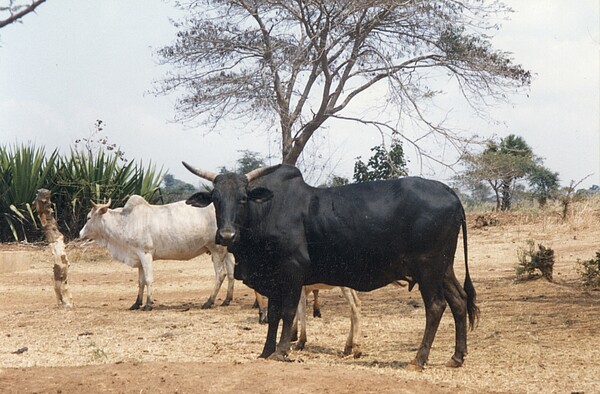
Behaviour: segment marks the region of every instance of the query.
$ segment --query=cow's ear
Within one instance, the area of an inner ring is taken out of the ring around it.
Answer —
[[[98,209],[96,213],[99,215],[105,215],[108,210],[109,209],[107,205],[103,205]]]
[[[209,192],[200,192],[196,193],[186,200],[186,204],[202,208],[207,206],[211,204],[212,202],[212,194]]]
[[[260,203],[265,202],[269,200],[273,197],[273,193],[269,189],[261,187],[259,187],[252,189],[248,190],[248,199],[255,202]]]

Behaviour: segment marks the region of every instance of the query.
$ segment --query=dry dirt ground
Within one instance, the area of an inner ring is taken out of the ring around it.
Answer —
[[[478,294],[481,320],[476,330],[468,334],[469,356],[463,368],[449,369],[443,365],[453,353],[454,324],[448,308],[444,316],[426,368],[422,373],[405,369],[415,354],[426,322],[418,291],[389,286],[369,293],[361,293],[363,318],[362,359],[343,358],[342,351],[350,323],[348,308],[338,290],[321,291],[323,318],[308,318],[308,342],[305,351],[291,351],[292,363],[258,360],[266,333],[266,326],[257,324],[257,309],[252,309],[253,292],[238,281],[232,305],[201,311],[200,306],[208,297],[212,284],[212,264],[206,255],[188,262],[164,261],[155,263],[155,310],[148,312],[126,310],[134,301],[137,290],[137,271],[109,258],[105,251],[94,246],[70,245],[68,252],[71,260],[70,281],[75,307],[69,310],[57,308],[52,283],[52,260],[47,248],[4,244],[2,248],[15,248],[31,256],[29,270],[0,274],[0,393],[210,393],[214,392],[255,393],[287,392],[362,393],[600,393],[600,349],[598,339],[600,324],[600,293],[581,288],[577,259],[591,259],[600,248],[600,219],[597,210],[588,210],[564,224],[554,215],[499,215],[497,225],[478,229],[473,227],[474,217],[469,218],[470,271]],[[517,251],[529,238],[555,250],[554,283],[538,280],[515,282]],[[461,251],[454,265],[462,278],[464,264]],[[226,288],[222,288],[218,298],[224,299]]]

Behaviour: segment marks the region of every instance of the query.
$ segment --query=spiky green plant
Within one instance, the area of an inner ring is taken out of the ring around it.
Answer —
[[[122,206],[131,194],[137,194],[142,196],[152,203],[157,201],[162,174],[162,170],[157,171],[151,162],[146,170],[142,163],[129,162],[123,164],[117,155],[109,154],[100,149],[96,153],[71,150],[71,155],[63,160],[58,171],[57,183],[58,187],[57,209],[59,225],[65,228],[71,237],[76,237],[79,230],[84,224],[87,213],[91,208],[91,201],[98,202],[104,202],[111,199],[113,206]]]
[[[14,240],[27,239],[28,227],[37,228],[36,221],[31,205],[39,188],[51,183],[56,174],[55,164],[59,158],[57,149],[47,156],[44,147],[27,146],[16,144],[8,147],[0,147],[0,221],[2,225],[0,231],[0,236],[3,240],[11,236]]]
[[[86,215],[91,208],[91,201],[99,202],[111,199],[114,207],[121,206],[133,194],[141,195],[151,203],[155,203],[161,200],[160,186],[162,179],[162,169],[157,171],[155,165],[123,161],[119,156],[100,149],[96,152],[86,151],[82,152],[72,149],[69,156],[59,156],[57,149],[47,156],[44,149],[33,146],[16,145],[12,147],[0,147],[0,242],[11,240],[38,240],[42,235],[37,227],[36,220],[31,204],[39,188],[51,189],[54,209],[61,232],[69,239],[75,238],[85,222]]]

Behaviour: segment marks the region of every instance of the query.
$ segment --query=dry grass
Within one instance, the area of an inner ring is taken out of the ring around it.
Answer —
[[[0,392],[95,392],[101,387],[103,392],[245,392],[274,392],[284,387],[291,392],[325,391],[330,392],[530,393],[600,392],[600,349],[597,345],[600,293],[582,289],[576,260],[592,259],[600,248],[599,204],[576,203],[574,216],[563,222],[555,210],[498,214],[499,225],[477,229],[469,227],[470,267],[483,317],[477,329],[469,334],[469,355],[465,367],[455,370],[443,367],[453,350],[453,322],[449,311],[443,317],[426,370],[421,374],[404,369],[414,356],[424,328],[424,314],[417,289],[410,293],[392,286],[361,294],[363,315],[362,359],[343,358],[342,350],[349,327],[349,312],[338,290],[322,292],[323,319],[309,319],[307,348],[303,352],[292,351],[292,358],[302,362],[287,364],[257,361],[267,328],[257,324],[257,311],[252,308],[253,292],[237,282],[233,305],[201,311],[200,305],[209,295],[212,284],[212,265],[207,255],[188,262],[160,262],[155,265],[157,309],[148,313],[126,310],[136,297],[136,271],[109,259],[104,251],[91,246],[70,245],[71,284],[75,305],[73,310],[57,309],[52,287],[51,260],[46,249],[38,249],[28,271],[0,275]],[[530,239],[555,249],[554,284],[543,280],[516,282],[517,249]],[[461,252],[455,264],[459,276],[465,271]],[[28,350],[19,355],[12,353],[26,346]]]

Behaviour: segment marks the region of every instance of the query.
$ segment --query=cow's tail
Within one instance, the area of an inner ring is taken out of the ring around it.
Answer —
[[[476,304],[476,292],[470,277],[468,265],[468,254],[467,227],[466,216],[463,210],[462,226],[463,238],[463,242],[465,265],[465,274],[464,289],[467,295],[467,312],[469,321],[469,325],[472,331],[475,327],[479,318],[480,311]]]

